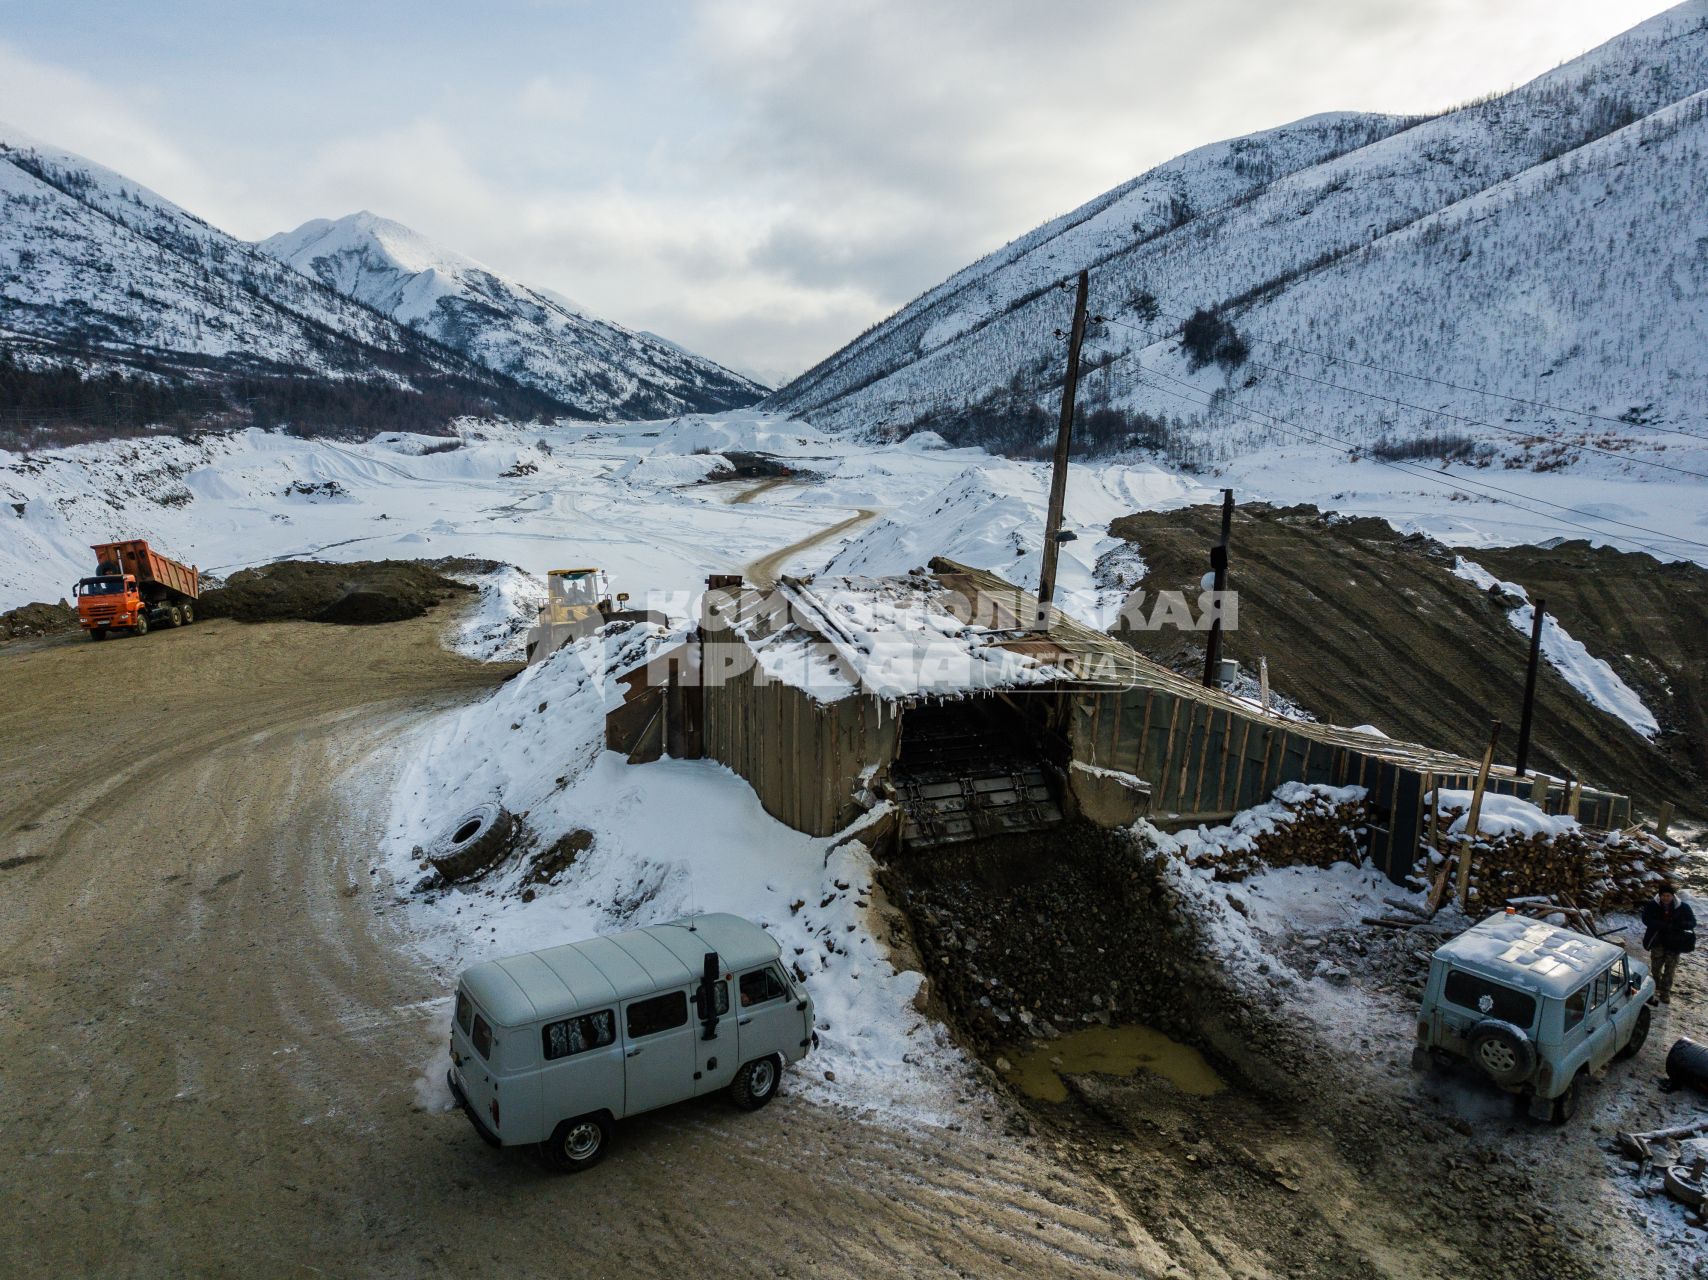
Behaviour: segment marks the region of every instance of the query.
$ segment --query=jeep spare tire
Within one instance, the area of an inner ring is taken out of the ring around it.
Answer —
[[[426,852],[427,858],[444,882],[453,884],[476,878],[488,871],[508,854],[515,825],[514,816],[495,802],[487,802],[460,816]]]
[[[1472,1028],[1469,1038],[1469,1058],[1498,1085],[1520,1085],[1531,1077],[1537,1065],[1537,1056],[1534,1044],[1523,1030],[1511,1023],[1497,1019],[1485,1019]]]

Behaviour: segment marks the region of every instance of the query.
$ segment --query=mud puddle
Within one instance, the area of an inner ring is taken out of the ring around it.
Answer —
[[[1174,1040],[1155,1029],[1140,1025],[1109,1027],[1098,1025],[1064,1035],[1057,1040],[1036,1042],[1029,1048],[999,1060],[1007,1066],[1002,1075],[1029,1098],[1063,1104],[1070,1098],[1064,1076],[1090,1074],[1130,1078],[1142,1072],[1164,1078],[1185,1093],[1200,1097],[1214,1096],[1227,1088],[1227,1084],[1198,1050]]]

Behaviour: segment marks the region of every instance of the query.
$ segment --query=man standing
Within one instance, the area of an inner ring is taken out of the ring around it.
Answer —
[[[1678,956],[1695,950],[1695,918],[1691,907],[1679,900],[1675,886],[1663,882],[1654,900],[1643,907],[1641,918],[1645,929],[1644,945],[1650,954],[1650,963],[1659,1002],[1669,1004]]]

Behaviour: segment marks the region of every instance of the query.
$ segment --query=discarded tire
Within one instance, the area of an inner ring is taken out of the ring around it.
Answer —
[[[497,803],[489,802],[472,809],[457,819],[426,853],[427,858],[444,883],[453,884],[475,879],[487,872],[509,853],[516,824],[514,816]]]
[[[1473,1028],[1469,1038],[1469,1058],[1499,1085],[1516,1085],[1529,1079],[1536,1067],[1536,1053],[1534,1045],[1524,1031],[1511,1023],[1496,1019],[1485,1019]]]
[[[1701,1044],[1686,1037],[1678,1040],[1669,1051],[1665,1066],[1667,1076],[1677,1087],[1690,1087],[1708,1093],[1708,1045]]]

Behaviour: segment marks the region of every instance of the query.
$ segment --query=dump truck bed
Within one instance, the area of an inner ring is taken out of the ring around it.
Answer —
[[[121,572],[133,575],[139,584],[154,583],[191,600],[199,598],[199,572],[196,567],[184,565],[152,550],[145,539],[134,539],[92,545],[98,565],[117,564]]]

